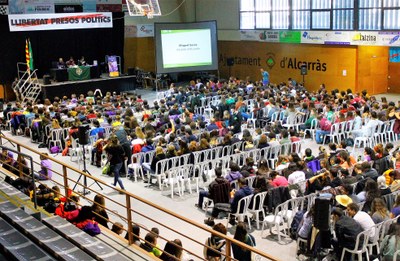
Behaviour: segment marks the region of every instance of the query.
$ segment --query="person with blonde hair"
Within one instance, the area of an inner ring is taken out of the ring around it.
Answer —
[[[372,201],[371,208],[371,216],[375,224],[377,224],[390,219],[390,213],[387,208],[385,203],[382,198],[376,198]]]
[[[143,132],[141,127],[139,126],[138,125],[135,129],[135,132],[138,139],[140,139],[145,140],[146,138],[146,136]]]
[[[142,165],[143,169],[148,172],[154,173],[156,172],[156,168],[157,162],[161,160],[166,159],[166,156],[162,147],[161,146],[157,146],[155,150],[155,153],[151,162],[151,164],[144,162]]]

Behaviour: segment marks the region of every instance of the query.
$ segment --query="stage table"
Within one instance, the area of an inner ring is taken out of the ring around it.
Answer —
[[[59,69],[57,68],[50,69],[50,73],[53,79],[58,82],[73,81],[78,81],[92,79],[97,79],[100,75],[99,68],[96,64],[96,66],[82,66],[66,68]]]

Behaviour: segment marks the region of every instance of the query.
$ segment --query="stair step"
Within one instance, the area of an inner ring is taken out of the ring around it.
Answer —
[[[0,244],[4,249],[18,260],[34,260],[43,261],[52,260],[56,260],[44,252],[43,250],[33,243],[21,233],[14,228],[8,223],[4,219],[0,218]]]

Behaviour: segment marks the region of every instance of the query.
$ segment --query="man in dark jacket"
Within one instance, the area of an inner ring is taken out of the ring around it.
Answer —
[[[356,241],[357,235],[363,231],[363,230],[359,223],[352,218],[344,215],[343,210],[339,208],[335,208],[332,212],[332,218],[335,223],[335,228],[336,239],[332,240],[332,244],[337,257],[340,259],[342,254],[343,248],[354,249]],[[345,260],[350,260],[345,257],[344,261]]]
[[[202,190],[199,193],[199,197],[198,204],[195,204],[196,207],[201,208],[203,207],[204,196],[213,200],[214,204],[221,203],[228,203],[229,201],[230,184],[228,180],[223,177],[222,176],[222,169],[223,168],[219,167],[215,169],[216,179],[210,183],[208,191]]]
[[[227,212],[236,213],[238,208],[238,204],[241,199],[245,197],[253,194],[253,193],[252,189],[247,186],[247,181],[243,178],[239,178],[238,181],[239,188],[234,194],[233,198],[230,203],[226,204],[227,203],[221,203],[215,204],[213,209],[212,212],[211,217],[205,220],[204,223],[210,226],[212,226],[215,224],[214,219],[217,218],[220,212]],[[233,216],[229,222],[230,224],[234,225],[236,224],[235,219]],[[243,212],[243,209],[239,210]]]
[[[361,164],[362,172],[363,170],[362,175],[366,180],[366,178],[370,178],[376,181],[379,175],[377,171],[373,168],[371,166],[369,162],[364,162]]]

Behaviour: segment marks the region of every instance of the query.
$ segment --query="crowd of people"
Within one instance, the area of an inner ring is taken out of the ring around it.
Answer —
[[[311,149],[306,149],[303,157],[295,153],[278,155],[276,165],[271,165],[266,157],[257,162],[250,158],[241,166],[234,162],[230,163],[227,174],[223,176],[223,169],[215,168],[216,179],[212,181],[207,190],[201,190],[196,207],[203,208],[204,197],[212,199],[214,204],[211,216],[204,222],[222,234],[226,234],[226,228],[215,222],[221,212],[236,212],[238,201],[246,196],[263,192],[275,188],[301,184],[291,196],[299,196],[317,192],[328,193],[337,198],[333,215],[338,227],[338,221],[354,213],[353,218],[359,213],[366,213],[371,219],[370,225],[398,216],[400,204],[398,197],[392,209],[383,209],[382,196],[400,190],[400,150],[386,139],[372,147],[364,147],[364,155],[357,158],[347,150],[350,141],[365,134],[383,122],[393,120],[392,132],[396,140],[400,133],[400,104],[385,101],[379,102],[365,91],[357,93],[335,90],[328,92],[323,84],[314,92],[310,92],[290,78],[287,83],[269,84],[269,74],[262,70],[263,81],[255,82],[233,78],[215,81],[211,79],[205,83],[192,81],[187,87],[175,87],[173,83],[163,98],[150,103],[139,95],[130,96],[107,93],[104,97],[96,96],[91,92],[85,95],[47,99],[23,106],[18,102],[13,106],[10,102],[4,112],[5,120],[9,120],[15,134],[23,127],[30,126],[31,138],[48,147],[47,142],[53,138],[49,130],[68,128],[68,134],[63,145],[63,155],[68,155],[80,125],[91,124],[90,136],[94,137],[91,164],[100,166],[101,156],[106,153],[112,167],[113,185],[119,184],[121,190],[125,188],[119,176],[125,160],[130,161],[133,154],[155,151],[152,163],[142,163],[143,171],[154,174],[158,161],[220,146],[225,147],[240,142],[244,144],[241,148],[245,150],[271,148],[300,141],[307,135],[318,143],[323,143],[325,137],[330,131],[332,124],[342,122],[352,122],[352,129],[349,137],[338,142],[328,141],[329,145],[321,145],[317,156]],[[230,223],[236,226],[235,239],[255,247],[255,240],[247,231],[245,223],[231,219]],[[308,237],[311,229],[302,226],[312,224],[313,214],[306,213],[299,231],[301,237]],[[149,232],[140,246],[150,251],[157,243],[154,233]],[[51,179],[50,165],[43,161],[37,179]],[[212,115],[205,115],[203,110],[199,110],[209,97],[218,97],[217,101],[207,106]],[[234,257],[249,261],[249,253],[244,253],[242,248],[233,247]],[[289,118],[300,116],[302,121],[297,128],[285,126]],[[221,238],[213,236],[205,244],[220,250]],[[179,239],[170,242],[164,247],[177,250],[176,256],[181,256]],[[204,252],[206,259],[217,254],[207,248]],[[316,136],[307,131],[316,121]],[[245,178],[256,176],[251,188]],[[3,168],[10,160],[10,155],[4,155]],[[345,247],[339,239],[339,246],[333,245],[336,250]],[[284,115],[279,121],[274,119],[276,113]],[[112,135],[106,136],[106,128],[112,128]],[[356,208],[360,202],[364,202],[362,209]],[[388,245],[398,241],[387,239]],[[236,180],[238,187],[230,186]],[[117,225],[113,230],[121,231]],[[349,215],[343,215],[344,209]],[[194,163],[191,155],[190,162]]]

